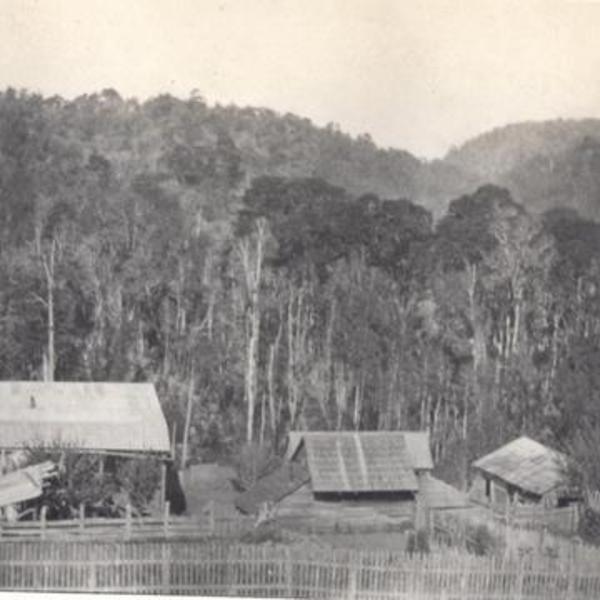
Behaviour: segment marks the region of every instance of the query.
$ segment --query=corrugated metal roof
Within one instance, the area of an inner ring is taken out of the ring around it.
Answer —
[[[414,458],[410,451],[403,432],[366,432],[306,432],[303,437],[306,448],[313,492],[418,491],[418,484],[414,471]],[[424,464],[420,456],[419,463]]]
[[[153,385],[149,383],[34,382],[0,382],[0,448],[12,449],[38,445],[49,446],[57,445],[91,451],[95,450],[153,452],[170,452],[168,430],[160,404]]]
[[[562,454],[543,445],[527,437],[523,436],[511,442],[474,462],[472,466],[526,491],[539,495],[543,495],[566,481],[566,457]]]
[[[252,514],[258,512],[260,505],[266,502],[277,502],[297,489],[302,485],[309,481],[309,473],[303,466],[296,463],[287,462],[269,474],[259,480],[252,488],[238,496],[235,503],[238,508],[243,512],[247,514]]]
[[[407,450],[410,456],[410,463],[413,469],[418,470],[429,470],[433,469],[433,462],[430,449],[429,438],[429,433],[425,431],[367,431],[353,432],[347,431],[333,432],[323,431],[319,432],[303,431],[291,431],[288,435],[288,444],[285,456],[286,460],[291,460],[296,454],[300,447],[305,436],[317,434],[355,435],[356,433],[365,439],[371,436],[381,437],[382,436],[400,436],[404,438]]]

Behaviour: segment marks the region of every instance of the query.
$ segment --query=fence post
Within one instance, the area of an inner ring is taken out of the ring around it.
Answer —
[[[358,587],[360,572],[358,566],[354,557],[352,557],[348,565],[348,572],[349,584],[347,596],[348,600],[354,600],[358,598]]]
[[[231,596],[237,595],[236,590],[237,586],[234,582],[234,578],[235,570],[234,571],[236,557],[231,556],[236,546],[229,546],[227,550],[226,575],[226,582],[227,594]]]
[[[82,501],[79,506],[79,526],[80,530],[84,530],[85,526],[85,511],[84,504]]]
[[[47,506],[45,505],[41,507],[40,520],[40,536],[42,540],[46,540],[46,529],[47,525],[46,518]]]
[[[125,527],[125,537],[128,541],[131,539],[132,529],[132,510],[131,503],[127,502],[126,506]]]
[[[97,590],[96,569],[96,554],[93,545],[90,548],[88,558],[88,577],[87,586],[89,590]]]
[[[165,538],[167,538],[169,534],[169,529],[170,507],[170,503],[171,502],[167,501],[164,503],[163,520],[163,531]]]
[[[573,600],[575,597],[574,591],[575,587],[575,579],[576,575],[575,568],[575,563],[570,560],[568,570],[568,578],[567,587],[566,600]]]
[[[162,594],[170,594],[170,546],[167,541],[162,541],[161,558],[161,580]]]
[[[209,531],[211,536],[215,535],[215,504],[214,500],[211,500],[209,504]]]
[[[292,561],[291,550],[289,546],[285,548],[285,562],[286,576],[287,598],[294,598],[293,591],[293,565]]]

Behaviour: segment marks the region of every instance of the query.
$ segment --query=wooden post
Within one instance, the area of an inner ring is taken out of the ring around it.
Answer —
[[[84,503],[82,502],[79,507],[79,529],[83,531],[85,527],[85,510]]]
[[[170,507],[170,503],[171,502],[167,501],[164,503],[163,518],[163,531],[165,538],[167,538],[169,534],[169,529]]]
[[[125,533],[125,536],[127,540],[131,539],[132,529],[132,507],[130,502],[128,500],[126,507]]]
[[[96,567],[96,554],[93,545],[90,549],[90,553],[89,557],[88,568],[87,589],[92,590],[97,590]]]
[[[46,518],[47,506],[45,505],[41,507],[40,522],[40,535],[41,539],[46,539],[46,525],[47,527]]]
[[[215,504],[214,500],[210,500],[208,508],[209,508],[208,512],[209,518],[209,531],[211,536],[215,534]]]
[[[161,464],[160,487],[160,509],[164,509],[166,498],[166,460],[162,460]]]
[[[293,566],[290,547],[285,547],[286,561],[285,565],[286,569],[287,597],[292,598],[294,597],[293,590]]]
[[[165,541],[163,541],[161,551],[161,578],[162,594],[169,594],[170,590],[170,545]]]
[[[176,440],[177,428],[177,424],[178,423],[174,422],[172,427],[171,436],[171,459],[175,465],[176,455]]]
[[[353,557],[348,566],[349,571],[348,574],[348,589],[347,598],[350,600],[355,600],[358,596],[358,585],[360,573],[358,566],[354,557]]]

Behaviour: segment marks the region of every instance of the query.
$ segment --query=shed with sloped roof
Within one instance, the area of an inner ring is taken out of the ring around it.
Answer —
[[[276,515],[284,524],[308,526],[312,529],[330,529],[336,527],[380,527],[387,531],[398,523],[415,518],[421,478],[433,468],[427,432],[335,431],[302,431],[290,433],[284,464],[258,482],[236,500],[237,508],[246,513],[258,513],[261,504],[277,504]]]
[[[538,503],[542,501],[547,505],[563,504],[571,497],[567,473],[567,457],[563,454],[523,435],[475,461],[472,465],[474,472],[471,494],[472,498],[496,505],[519,501],[525,503]]]

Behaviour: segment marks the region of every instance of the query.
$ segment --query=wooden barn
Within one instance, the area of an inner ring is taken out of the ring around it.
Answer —
[[[523,436],[501,447],[471,464],[474,472],[470,495],[474,500],[497,506],[504,506],[515,503],[526,504],[541,504],[548,508],[565,506],[577,499],[570,489],[567,474],[567,459],[565,455],[547,447],[527,437]]]
[[[146,383],[38,382],[0,382],[0,472],[5,473],[15,470],[26,449],[40,448],[98,455],[103,466],[104,457],[119,456],[130,458],[156,457],[162,463],[161,505],[166,495],[166,467],[172,456],[167,425],[153,385]],[[13,474],[5,482],[8,487],[14,479],[14,485],[20,485],[22,477]],[[31,497],[32,491],[23,486],[25,496]]]
[[[239,496],[236,501],[237,508],[247,514],[259,514],[270,509],[280,523],[310,530],[367,531],[379,529],[389,531],[419,519],[419,512],[427,506],[428,498],[441,498],[447,490],[441,490],[437,480],[430,475],[433,466],[427,432],[295,432],[291,433],[284,463],[277,469],[257,482],[254,487]]]

